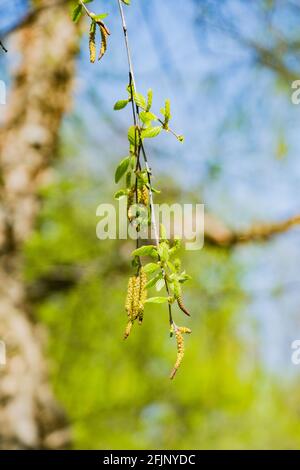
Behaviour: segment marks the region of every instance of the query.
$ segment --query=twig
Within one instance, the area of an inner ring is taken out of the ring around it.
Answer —
[[[4,45],[3,44],[1,40],[0,41],[0,46],[3,50],[6,54],[8,51]]]
[[[139,133],[139,149],[137,157],[138,159],[137,166],[139,163],[139,154],[141,149],[147,173],[149,194],[149,198],[151,218],[151,223],[153,228],[155,241],[157,247],[159,246],[160,240],[155,217],[154,205],[154,201],[152,189],[151,174],[151,169],[150,169],[147,156],[141,136],[141,124],[139,114],[139,107],[134,105],[134,99],[133,88],[135,93],[137,90],[135,76],[130,46],[129,42],[127,26],[123,6],[121,0],[117,0],[118,2],[124,37],[127,56],[129,71],[133,115],[135,126]],[[176,326],[173,320],[171,304],[168,304],[170,326]],[[165,271],[162,269],[166,290],[169,297],[170,291]]]
[[[79,2],[84,9],[86,13],[89,17],[93,19],[90,11],[86,6],[84,2],[81,0],[79,0]]]

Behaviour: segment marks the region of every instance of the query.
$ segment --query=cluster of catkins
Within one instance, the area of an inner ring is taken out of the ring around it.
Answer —
[[[128,322],[125,331],[124,336],[125,340],[130,334],[133,323],[137,320],[140,325],[143,321],[144,305],[147,298],[147,288],[146,290],[147,278],[146,274],[142,267],[136,276],[130,277],[128,284],[127,295],[125,304],[125,308],[127,313],[128,318]]]
[[[90,27],[89,38],[90,63],[94,63],[96,59],[96,34],[97,24],[99,27],[101,38],[100,52],[99,53],[98,60],[101,60],[107,49],[107,38],[110,34],[109,30],[108,29],[105,24],[101,21],[92,19]],[[97,17],[94,14],[95,18]]]

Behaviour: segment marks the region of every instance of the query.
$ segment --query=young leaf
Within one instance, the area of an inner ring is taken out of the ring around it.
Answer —
[[[161,192],[161,191],[153,187],[151,187],[152,192],[156,194],[160,194]]]
[[[147,95],[147,103],[146,110],[147,112],[150,111],[150,110],[152,106],[153,97],[153,93],[152,89],[149,89]]]
[[[167,240],[167,234],[165,226],[162,224],[160,224],[160,235],[162,240]]]
[[[138,145],[139,143],[139,134],[135,126],[131,126],[128,131],[128,138],[129,142],[133,145]]]
[[[119,181],[126,172],[128,168],[130,160],[130,157],[126,157],[120,162],[116,170],[115,175],[115,182],[118,183]]]
[[[142,130],[141,134],[142,138],[153,138],[160,134],[160,133],[162,129],[160,126],[155,126],[157,127],[152,127]]]
[[[143,111],[140,113],[140,117],[143,123],[150,123],[154,120],[157,120],[157,116],[154,114],[150,112]]]
[[[169,250],[167,245],[166,242],[162,242],[159,246],[158,251],[159,257],[160,255],[161,260],[165,262],[168,261],[169,257]]]
[[[132,0],[122,0],[123,3],[127,5],[130,5],[131,1]]]
[[[155,285],[158,280],[162,278],[162,274],[161,272],[158,274],[153,278],[148,281],[146,285],[146,288],[149,289]]]
[[[151,297],[153,298],[149,298],[144,302],[147,303],[155,303],[157,304],[166,303],[170,300],[166,297]]]
[[[108,13],[102,13],[104,14],[99,14],[94,16],[93,19],[96,21],[100,21],[104,19],[108,16]]]
[[[73,10],[72,15],[72,20],[76,23],[77,23],[81,16],[83,8],[82,9],[82,5],[78,4],[78,6],[77,4]]]
[[[131,182],[132,172],[130,171],[128,171],[126,175],[126,188],[129,189],[131,188]]]
[[[159,292],[165,285],[165,280],[163,279],[159,279],[156,283],[156,285],[155,286],[157,291]]]
[[[116,102],[114,106],[114,110],[120,110],[126,107],[128,103],[128,100],[120,100]]]
[[[155,263],[150,263],[146,264],[143,268],[144,272],[148,274],[152,274],[153,273],[159,269],[160,269],[159,265],[158,265]]]
[[[171,273],[176,273],[176,269],[174,265],[174,264],[169,261],[167,261],[167,265],[170,270],[171,271],[173,272]]]
[[[137,249],[132,252],[132,256],[144,256],[148,255],[152,256],[152,253],[156,251],[156,247],[153,245],[146,245]]]
[[[125,190],[120,190],[116,192],[114,196],[114,199],[118,200],[119,199],[122,197],[126,196],[127,195],[127,191]]]
[[[134,100],[137,105],[138,106],[143,109],[146,109],[146,101],[143,95],[139,93],[134,93]]]
[[[167,127],[171,117],[170,108],[170,100],[166,100],[165,105],[165,109],[164,113],[165,119],[164,125]]]

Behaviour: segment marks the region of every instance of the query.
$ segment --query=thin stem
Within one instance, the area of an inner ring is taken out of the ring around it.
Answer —
[[[139,107],[134,105],[134,92],[137,92],[136,82],[135,77],[131,51],[129,42],[127,26],[123,6],[121,0],[117,0],[118,2],[125,42],[129,71],[130,84],[132,105],[134,124],[139,133],[139,147],[137,157],[137,167],[139,164],[139,159],[140,151],[142,151],[144,161],[147,173],[148,181],[151,219],[151,223],[153,227],[155,242],[157,247],[159,246],[160,240],[155,217],[154,205],[154,201],[152,189],[151,174],[151,170],[149,166],[148,160],[141,136],[141,126],[139,114]],[[170,291],[165,271],[162,267],[162,272],[165,283],[165,285],[168,296],[170,295]],[[170,326],[176,326],[173,320],[171,304],[168,304]]]
[[[90,10],[86,7],[85,3],[81,0],[79,0],[79,2],[84,9],[87,15],[91,18],[92,18],[92,16]]]
[[[0,42],[0,46],[3,50],[3,51],[7,53],[8,51],[1,41]]]

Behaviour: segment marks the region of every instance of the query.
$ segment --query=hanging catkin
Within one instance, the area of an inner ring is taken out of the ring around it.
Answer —
[[[96,58],[96,22],[92,20],[90,27],[89,38],[89,44],[90,58],[90,62],[93,63],[95,62]]]
[[[147,288],[146,290],[147,278],[146,273],[141,269],[137,276],[131,276],[128,283],[127,294],[125,304],[125,309],[127,313],[128,317],[128,321],[124,335],[125,340],[129,335],[134,321],[138,319],[139,323],[141,323],[143,319],[144,305],[147,298]]]
[[[171,380],[175,377],[176,373],[180,366],[184,356],[184,343],[183,334],[186,333],[190,334],[191,332],[192,331],[188,328],[184,327],[175,327],[175,334],[177,345],[177,356],[175,364],[170,376]]]

